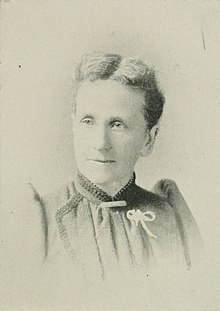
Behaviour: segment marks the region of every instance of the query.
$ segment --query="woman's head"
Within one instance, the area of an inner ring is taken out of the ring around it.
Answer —
[[[129,86],[134,89],[143,93],[144,95],[144,102],[143,111],[146,122],[149,129],[158,124],[160,118],[162,114],[165,100],[164,96],[157,82],[154,69],[146,64],[140,59],[132,57],[123,57],[118,54],[107,54],[95,52],[83,56],[76,69],[74,83],[74,97],[76,97],[79,88],[83,82],[88,81],[93,82],[99,80],[114,80],[120,82],[121,84]]]
[[[131,176],[135,165],[140,155],[146,156],[152,148],[157,129],[156,125],[161,115],[163,106],[164,99],[157,86],[154,73],[142,61],[131,58],[122,59],[120,56],[111,54],[106,55],[100,54],[93,54],[85,56],[77,68],[76,76],[75,91],[75,111],[73,115],[73,125],[75,152],[76,163],[79,170],[88,178],[93,182],[97,184],[110,193],[112,188],[116,189],[125,184]]]

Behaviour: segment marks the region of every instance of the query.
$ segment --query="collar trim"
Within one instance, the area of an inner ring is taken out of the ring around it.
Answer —
[[[135,183],[136,176],[134,172],[133,171],[133,175],[126,185],[114,196],[113,197],[108,194],[94,183],[92,182],[81,173],[79,171],[77,175],[80,186],[86,190],[96,198],[101,201],[105,202],[116,201],[123,199],[123,195],[127,189],[128,190],[132,185],[136,184]]]

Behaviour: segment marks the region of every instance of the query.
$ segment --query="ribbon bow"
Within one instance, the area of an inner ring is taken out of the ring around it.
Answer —
[[[145,222],[149,222],[154,221],[156,217],[155,213],[151,211],[147,211],[143,213],[140,209],[136,209],[138,210],[131,210],[127,211],[127,217],[130,221],[134,220],[137,227],[138,225],[138,223],[141,222],[142,227],[146,230],[147,234],[153,238],[157,239],[157,238],[148,228]]]

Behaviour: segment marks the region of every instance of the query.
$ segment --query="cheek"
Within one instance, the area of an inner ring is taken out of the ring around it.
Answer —
[[[124,137],[124,139],[122,140],[116,142],[118,143],[115,143],[115,150],[118,155],[124,163],[133,162],[131,163],[136,163],[137,159],[139,158],[140,152],[142,148],[143,144],[143,140],[135,136],[133,137]]]
[[[91,133],[88,131],[81,131],[83,130],[75,127],[73,127],[73,138],[75,149],[80,151],[83,150],[84,150],[89,147],[92,141],[91,137]]]
[[[75,132],[73,137],[74,147],[74,153],[77,160],[77,161],[81,161],[85,157],[86,151],[88,147],[88,143],[86,141],[86,137],[84,137],[76,132]]]

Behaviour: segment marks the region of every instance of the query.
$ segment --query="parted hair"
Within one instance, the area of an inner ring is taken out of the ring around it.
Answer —
[[[73,96],[74,102],[74,110],[75,108],[75,100],[78,88],[79,88],[81,83],[85,81],[110,80],[114,80],[131,87],[144,93],[145,99],[145,104],[143,108],[143,112],[149,129],[150,129],[157,124],[162,114],[165,101],[165,98],[157,82],[155,71],[151,66],[149,66],[139,59],[134,57],[123,57],[118,54],[107,54],[98,52],[95,52],[84,55],[76,65],[73,83],[74,92]]]

